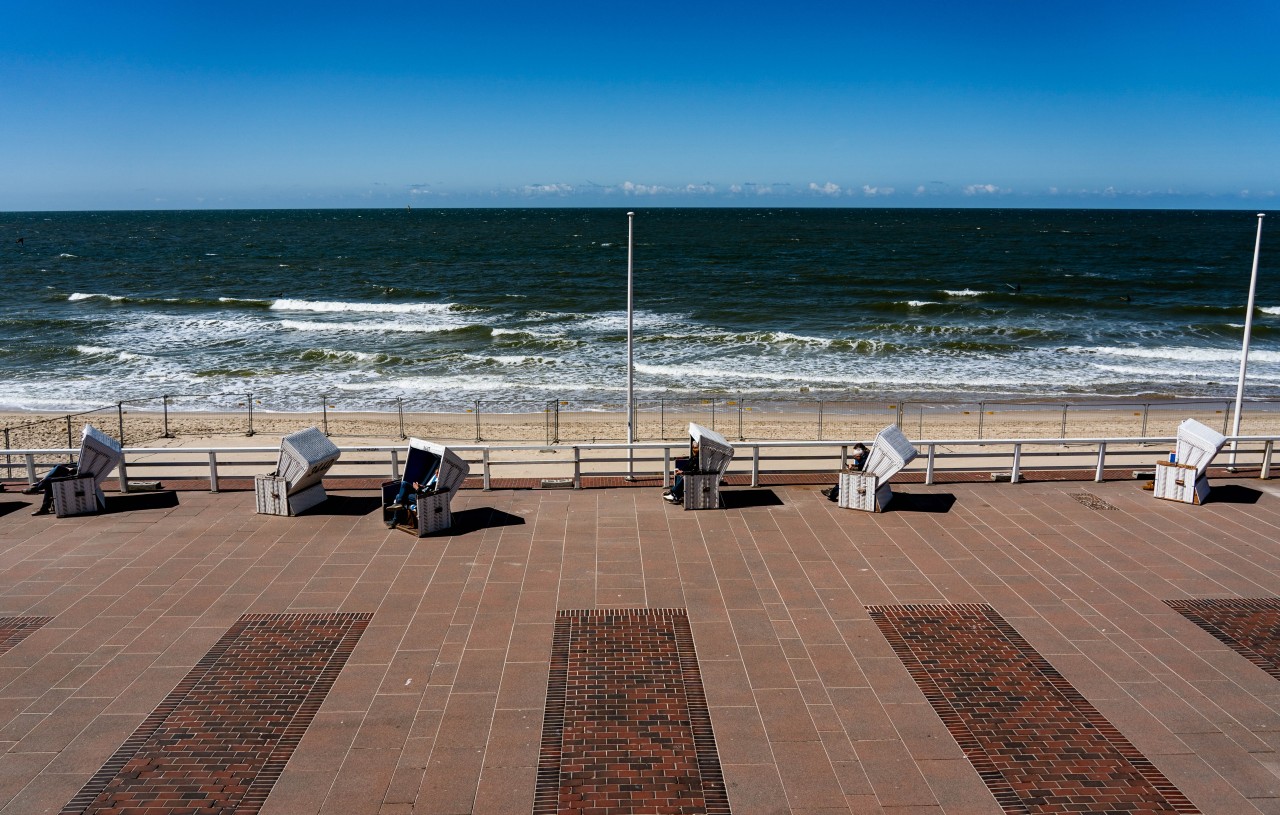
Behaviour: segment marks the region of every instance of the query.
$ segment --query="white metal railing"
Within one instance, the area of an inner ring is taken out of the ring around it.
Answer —
[[[938,472],[1007,472],[1010,481],[1017,484],[1025,470],[1094,470],[1094,481],[1103,481],[1106,468],[1153,468],[1159,451],[1174,443],[1176,438],[1126,437],[1120,438],[951,439],[914,441],[923,454],[903,472],[924,472],[924,483],[932,485]],[[554,446],[479,444],[449,446],[481,470],[483,489],[491,489],[493,470],[510,467],[533,467],[571,473],[573,488],[581,488],[583,477],[662,477],[664,487],[668,484],[674,450],[685,450],[685,442],[651,442],[647,443],[601,443]],[[129,492],[129,471],[163,471],[167,478],[197,478],[207,456],[207,478],[211,492],[218,492],[220,477],[251,477],[275,465],[279,447],[198,447],[126,448],[117,473],[121,492]],[[854,440],[842,441],[757,441],[736,443],[731,475],[749,472],[751,486],[759,486],[761,475],[835,472],[843,466]],[[327,477],[372,477],[382,473],[395,480],[400,476],[399,454],[404,444],[339,447],[344,456]],[[1226,440],[1239,444],[1232,455],[1232,466],[1259,469],[1261,479],[1270,478],[1274,449],[1280,436],[1234,436]],[[7,450],[22,463],[7,465],[24,471],[29,485],[37,480],[36,456],[73,456],[79,448]],[[555,459],[527,458],[529,451],[558,454]],[[516,454],[516,458],[495,458],[493,453]]]

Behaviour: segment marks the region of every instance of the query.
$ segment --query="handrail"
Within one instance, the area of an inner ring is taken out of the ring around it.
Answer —
[[[1007,459],[1011,483],[1019,482],[1026,458],[1082,458],[1078,464],[1040,465],[1041,470],[1090,469],[1084,458],[1095,455],[1094,481],[1103,481],[1108,459],[1150,455],[1152,445],[1174,444],[1176,436],[1162,437],[1107,437],[997,439],[926,439],[912,442],[926,454],[903,471],[918,472],[923,464],[926,484],[933,484],[939,459],[979,460],[982,464],[947,468],[946,473],[1007,468],[986,462],[991,459]],[[491,488],[492,468],[508,466],[571,466],[574,486],[580,489],[585,466],[629,462],[637,451],[661,451],[663,456],[633,460],[660,463],[664,486],[668,481],[673,449],[683,449],[685,442],[664,441],[660,442],[606,442],[548,446],[544,444],[457,444],[449,448],[460,453],[477,453],[485,490]],[[127,493],[129,487],[124,465],[129,457],[167,455],[168,461],[131,461],[128,468],[198,467],[191,457],[208,456],[210,492],[217,492],[221,467],[271,466],[275,459],[243,459],[247,455],[278,454],[279,446],[192,447],[125,447],[119,472],[120,490]],[[837,471],[855,440],[772,440],[736,443],[735,465],[748,465],[752,486],[759,486],[761,473],[822,472],[821,468],[765,470],[761,461],[833,461],[830,471]],[[1260,445],[1259,454],[1260,478],[1270,478],[1273,452],[1280,435],[1243,435],[1226,437],[1226,442]],[[399,478],[399,455],[404,443],[338,446],[342,454],[387,453],[388,471],[393,478]],[[7,454],[23,457],[23,463],[10,466],[25,469],[29,484],[36,481],[35,456],[63,456],[76,453],[79,448],[8,449]],[[518,453],[524,451],[564,453],[566,458],[494,460],[494,451]],[[830,450],[827,455],[762,455],[762,450]],[[633,470],[629,467],[615,472],[591,470],[587,474],[607,477],[624,476]],[[627,451],[628,457],[583,457],[593,452]],[[1027,451],[1026,447],[1054,447],[1054,451]],[[236,461],[218,461],[218,456],[240,456]],[[365,467],[377,465],[377,461],[354,462]]]

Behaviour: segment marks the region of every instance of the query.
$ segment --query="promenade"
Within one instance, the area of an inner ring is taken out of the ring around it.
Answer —
[[[888,513],[842,511],[805,482],[728,487],[723,511],[688,512],[660,501],[658,487],[460,491],[451,535],[421,539],[382,526],[375,491],[339,484],[327,503],[296,519],[255,515],[252,491],[108,494],[109,513],[79,518],[30,517],[34,497],[0,493],[0,814],[158,812],[378,815],[672,812],[939,815],[1090,811],[1280,813],[1280,488],[1269,481],[1218,477],[1204,507],[1158,501],[1135,480],[901,484]]]

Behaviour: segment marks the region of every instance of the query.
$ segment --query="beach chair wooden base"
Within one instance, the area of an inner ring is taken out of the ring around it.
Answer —
[[[684,510],[695,510],[716,509],[720,508],[720,495],[719,484],[721,477],[717,471],[712,473],[686,473],[683,477],[684,492],[683,499]]]
[[[55,515],[59,518],[95,514],[105,508],[105,500],[100,496],[94,476],[86,475],[55,479],[51,482]]]
[[[862,472],[852,473],[844,472],[839,475],[839,492],[838,507],[871,512],[881,512],[893,498],[892,488],[888,483],[880,484],[878,476]]]
[[[437,492],[418,496],[416,515],[416,533],[420,538],[446,530],[452,526],[451,495],[447,492]]]
[[[285,478],[268,475],[257,475],[255,479],[255,500],[257,513],[282,516],[290,516],[299,514],[323,502],[327,497],[322,485],[317,483],[292,495],[287,494],[288,482]]]
[[[1196,479],[1196,468],[1188,465],[1160,461],[1155,464],[1154,497],[1196,505],[1202,504],[1209,494],[1210,488],[1207,477],[1203,475]]]

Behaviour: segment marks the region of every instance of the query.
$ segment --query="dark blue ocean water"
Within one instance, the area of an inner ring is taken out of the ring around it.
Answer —
[[[401,396],[417,409],[454,409],[476,400],[515,401],[567,400],[578,406],[617,406],[625,394],[627,217],[620,209],[0,213],[0,408],[65,409],[149,395],[253,394],[265,409],[315,409],[324,393],[343,409],[378,408]],[[723,395],[857,399],[1090,398],[1117,396],[1231,396],[1234,392],[1257,219],[1253,212],[1010,210],[661,209],[637,211],[635,222],[636,394],[641,398]],[[1248,395],[1280,397],[1280,281],[1264,232]],[[222,397],[190,402],[214,408]]]

